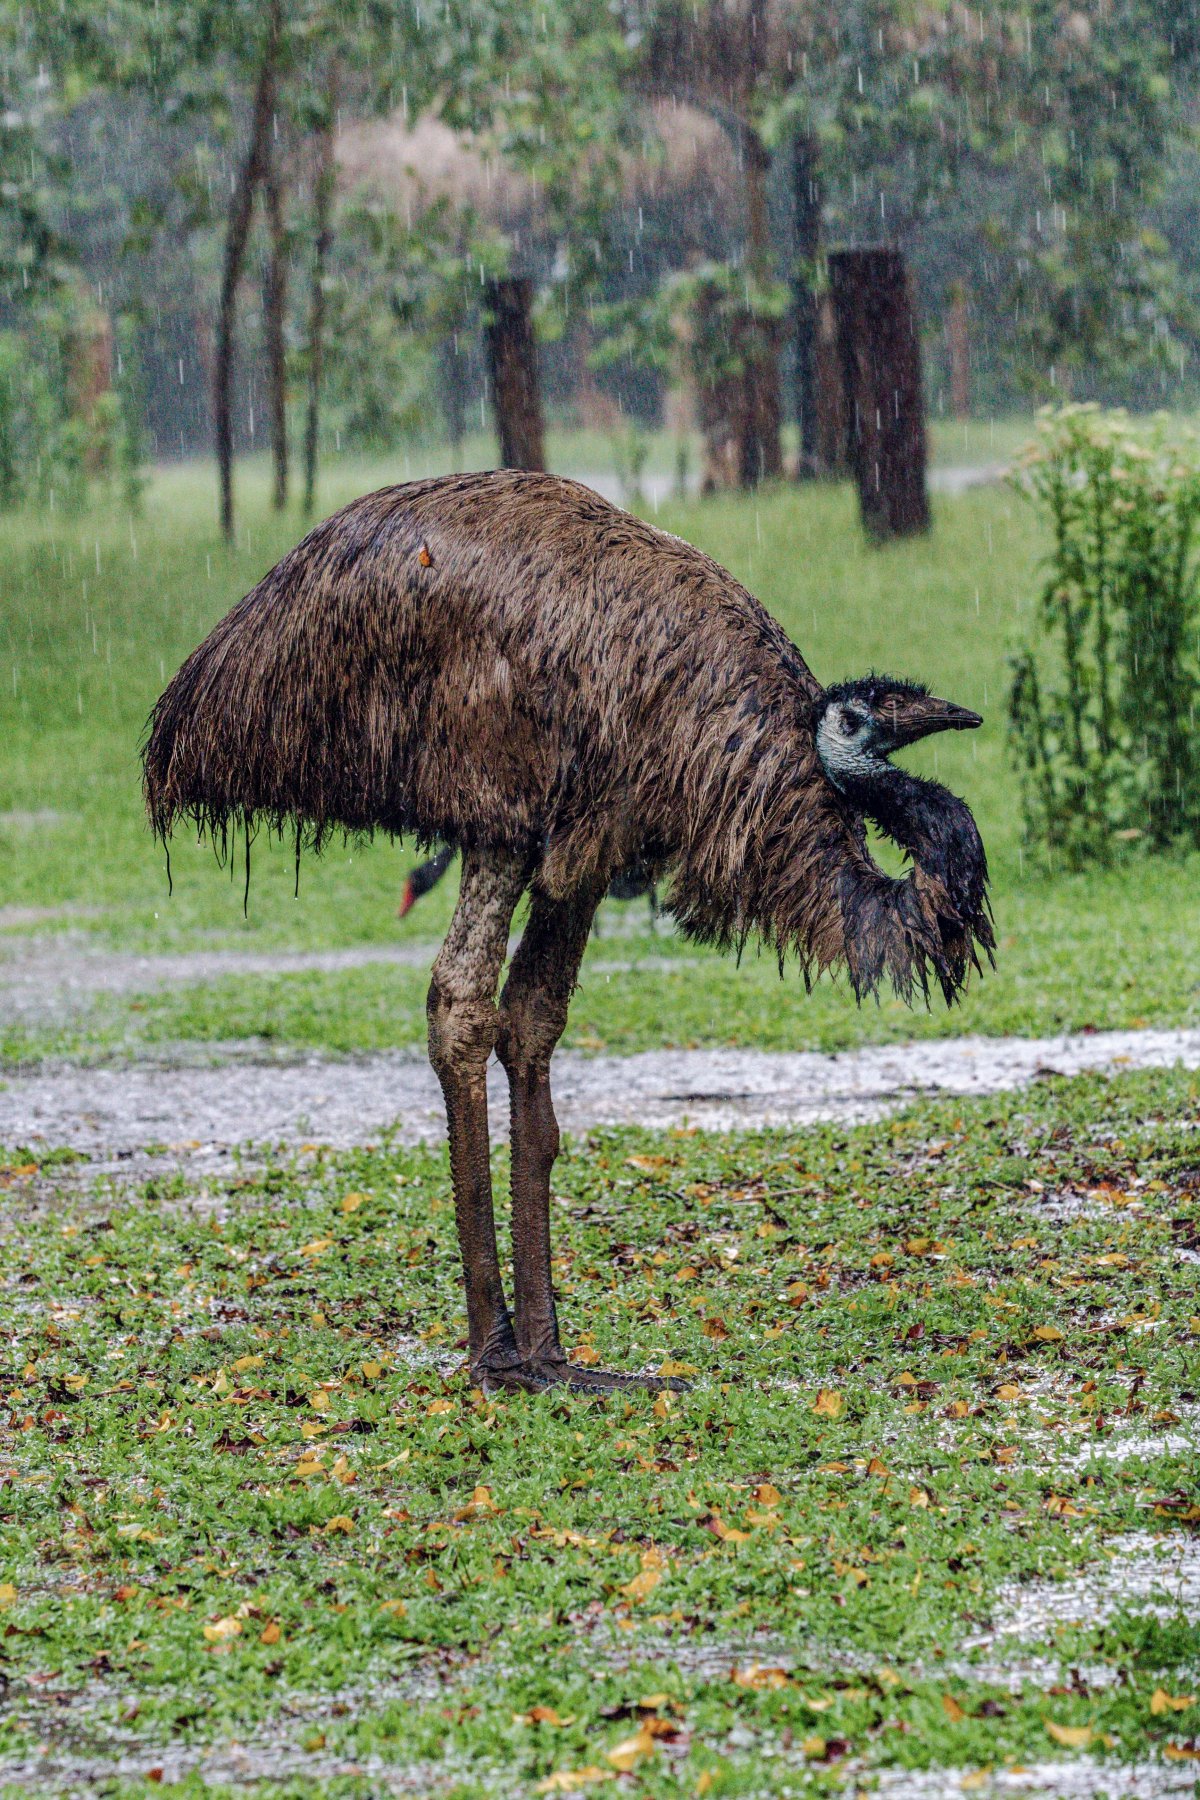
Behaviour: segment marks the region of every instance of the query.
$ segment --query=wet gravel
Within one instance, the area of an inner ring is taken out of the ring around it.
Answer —
[[[203,1063],[179,1054],[113,1065],[43,1064],[0,1082],[0,1143],[66,1145],[102,1162],[142,1156],[151,1147],[182,1162],[244,1144],[355,1146],[393,1131],[400,1142],[439,1140],[445,1132],[440,1090],[424,1056],[415,1049],[360,1058],[272,1057],[245,1046],[211,1046]],[[978,1095],[1013,1088],[1046,1076],[1180,1064],[1200,1068],[1200,1030],[1095,1033],[1042,1040],[963,1038],[866,1048],[837,1053],[724,1050],[663,1050],[620,1057],[560,1051],[554,1062],[555,1105],[563,1128],[579,1135],[594,1126],[633,1123],[657,1129],[689,1124],[720,1131],[762,1126],[798,1127],[824,1120],[856,1122],[878,1117],[919,1095]],[[493,1131],[501,1137],[507,1129],[507,1097],[500,1070],[492,1065],[489,1093]]]

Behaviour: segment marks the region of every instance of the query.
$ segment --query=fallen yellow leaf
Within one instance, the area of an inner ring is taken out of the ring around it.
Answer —
[[[313,1240],[299,1249],[298,1254],[307,1257],[313,1257],[318,1256],[333,1245],[334,1240],[330,1237],[326,1237]]]
[[[264,1358],[262,1354],[249,1354],[233,1360],[232,1367],[237,1373],[263,1366]]]
[[[655,1745],[653,1736],[644,1724],[636,1733],[620,1742],[605,1754],[607,1759],[618,1772],[628,1772],[654,1754]]]
[[[736,1668],[732,1671],[732,1679],[737,1686],[753,1689],[778,1689],[790,1684],[790,1677],[784,1669],[752,1663],[740,1669]]]
[[[812,1409],[814,1414],[834,1420],[840,1417],[844,1407],[844,1400],[842,1395],[832,1390],[820,1389]]]
[[[1049,1343],[1061,1341],[1065,1334],[1056,1327],[1049,1325],[1041,1325],[1035,1328],[1033,1335],[1038,1341]]]
[[[426,1416],[435,1416],[451,1412],[453,1408],[453,1402],[447,1398],[439,1398],[430,1402],[426,1410]]]
[[[1173,1696],[1161,1687],[1157,1687],[1151,1697],[1150,1708],[1152,1715],[1159,1716],[1174,1711],[1183,1711],[1196,1704],[1195,1696]]]
[[[779,1505],[782,1499],[780,1491],[770,1482],[762,1482],[754,1489],[754,1497],[759,1504],[769,1508]]]
[[[279,1625],[272,1620],[265,1627],[260,1635],[260,1642],[266,1645],[272,1645],[280,1641],[281,1633]]]
[[[342,1214],[349,1214],[357,1210],[369,1196],[359,1192],[350,1192],[342,1199],[341,1206]]]
[[[405,1600],[398,1598],[391,1598],[380,1603],[379,1611],[401,1617],[405,1616],[407,1610]]]
[[[353,1530],[353,1519],[347,1515],[335,1515],[326,1521],[324,1528],[325,1534],[342,1533],[350,1534]]]
[[[945,1714],[950,1721],[956,1723],[961,1722],[966,1716],[964,1709],[954,1696],[949,1693],[942,1693],[942,1704]]]
[[[635,1604],[645,1600],[661,1581],[662,1571],[652,1567],[645,1567],[627,1583],[622,1585],[619,1591],[626,1595]]]
[[[203,1627],[203,1635],[209,1642],[220,1642],[241,1634],[243,1628],[240,1620],[232,1616],[227,1616]]]
[[[535,1783],[534,1792],[542,1794],[571,1792],[578,1788],[616,1779],[615,1773],[591,1765],[575,1770],[560,1770]]]
[[[1048,1734],[1057,1742],[1066,1747],[1077,1749],[1087,1747],[1092,1740],[1093,1732],[1091,1726],[1065,1726],[1046,1719],[1045,1728]]]
[[[722,1541],[736,1544],[748,1541],[751,1534],[737,1528],[729,1526],[715,1510],[708,1518],[708,1528]]]
[[[5,1607],[14,1603],[18,1597],[15,1585],[10,1581],[0,1582],[0,1607]]]

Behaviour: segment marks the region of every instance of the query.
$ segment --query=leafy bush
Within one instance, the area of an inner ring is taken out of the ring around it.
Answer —
[[[74,512],[86,504],[90,478],[110,492],[119,485],[127,502],[136,508],[141,492],[141,450],[128,380],[88,396],[85,408],[71,371],[73,319],[70,312],[47,312],[20,331],[0,330],[0,511],[31,503],[49,503]]]
[[[1073,864],[1110,860],[1120,847],[1140,840],[1155,848],[1200,841],[1200,761],[1194,741],[1194,711],[1200,666],[1196,640],[1200,585],[1194,533],[1200,509],[1200,459],[1191,436],[1169,440],[1161,423],[1137,431],[1122,412],[1104,413],[1092,406],[1071,406],[1040,415],[1038,439],[1022,456],[1013,483],[1042,510],[1054,534],[1032,640],[1011,658],[1010,736],[1020,774],[1029,841]]]

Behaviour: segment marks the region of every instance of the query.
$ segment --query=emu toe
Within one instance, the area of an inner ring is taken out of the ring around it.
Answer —
[[[666,1378],[651,1374],[625,1374],[571,1363],[565,1359],[536,1359],[517,1364],[479,1369],[477,1377],[485,1392],[504,1391],[542,1392],[552,1388],[564,1388],[572,1392],[594,1395],[628,1391],[657,1392],[664,1391],[687,1392],[691,1384],[678,1378]]]

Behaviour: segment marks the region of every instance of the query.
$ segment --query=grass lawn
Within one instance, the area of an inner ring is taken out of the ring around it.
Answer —
[[[1162,1555],[1198,1570],[1196,1269],[1179,1255],[1199,1245],[1196,1080],[1170,1074],[1043,1083],[1021,1097],[917,1109],[876,1127],[724,1137],[607,1132],[572,1147],[557,1173],[557,1279],[575,1352],[613,1364],[695,1374],[691,1393],[610,1400],[487,1398],[467,1384],[445,1156],[383,1145],[354,1155],[258,1155],[233,1178],[202,1186],[171,1169],[132,1193],[47,1150],[0,1153],[5,1201],[0,1313],[10,1352],[0,1449],[5,1671],[14,1685],[0,1720],[0,1791],[196,1792],[205,1756],[210,1792],[323,1795],[580,1793],[634,1771],[614,1793],[737,1795],[866,1790],[888,1771],[948,1767],[982,1790],[987,1769],[1087,1754],[1111,1767],[1096,1793],[1124,1794],[1123,1766],[1157,1756],[1168,1773],[1197,1755],[1200,1632]]]
[[[935,529],[928,539],[878,552],[864,548],[848,489],[780,489],[760,496],[662,507],[660,520],[717,555],[777,613],[823,679],[878,666],[923,676],[938,690],[986,713],[983,732],[918,748],[911,763],[948,779],[976,807],[993,865],[1001,966],[955,1013],[913,1017],[892,1003],[858,1012],[844,990],[825,983],[813,998],[752,957],[742,968],[645,929],[642,904],[608,907],[609,927],[593,942],[566,1042],[621,1050],[655,1043],[832,1046],[917,1032],[1023,1032],[1194,1020],[1200,967],[1198,863],[1133,859],[1122,869],[1083,876],[1047,875],[1021,854],[1018,796],[1004,743],[1005,652],[1031,601],[1041,537],[1026,505],[1001,487],[935,500]],[[209,851],[180,841],[173,852],[174,896],[141,819],[136,746],[150,704],[168,676],[213,622],[301,532],[299,519],[269,513],[261,467],[240,472],[242,537],[231,554],[216,539],[211,475],[188,467],[158,473],[139,519],[103,507],[79,520],[12,518],[3,524],[6,571],[0,595],[0,930],[65,932],[141,952],[203,948],[298,949],[437,939],[454,899],[452,878],[398,927],[392,912],[409,852],[388,843],[332,848],[322,862],[307,861],[296,901],[290,852],[256,847],[249,919],[242,919],[240,879],[219,873]],[[423,969],[376,967],[328,974],[253,975],[109,997],[51,1025],[0,1024],[0,1051],[11,1061],[54,1049],[97,1055],[147,1042],[261,1036],[279,1043],[361,1050],[423,1036]],[[403,472],[395,466],[336,465],[326,481],[326,507]]]
[[[1200,1079],[1174,1072],[1036,1083],[1020,1095],[920,1106],[876,1125],[730,1135],[605,1131],[569,1145],[555,1172],[556,1281],[573,1353],[614,1366],[693,1374],[691,1392],[614,1399],[486,1397],[468,1385],[446,1152],[385,1141],[357,1152],[246,1146],[231,1176],[164,1153],[152,1179],[104,1172],[46,1140],[0,1146],[0,1322],[9,1351],[0,1421],[0,1792],[301,1796],[592,1794],[773,1796],[791,1793],[989,1794],[992,1771],[1093,1768],[1088,1794],[1183,1793],[1200,1768],[1199,1435]],[[0,1053],[11,1065],[52,1052],[95,1058],[239,1038],[352,1052],[423,1037],[424,960],[454,902],[451,879],[399,926],[392,914],[409,851],[380,841],[307,860],[293,900],[291,854],[256,848],[250,911],[206,848],[175,846],[173,898],[141,818],[136,746],[148,707],[184,653],[301,531],[266,508],[264,471],[241,470],[242,538],[231,553],[216,538],[210,477],[187,468],[156,475],[143,514],[6,520],[0,604],[0,959],[40,933],[78,970],[85,953],[340,950],[408,942],[414,962],[133,985],[0,1023]],[[660,520],[719,556],[777,612],[821,678],[891,667],[987,714],[984,732],[925,745],[912,762],[951,781],[976,807],[993,862],[1001,965],[953,1015],[866,1008],[748,956],[742,968],[646,928],[644,903],[605,906],[566,1041],[616,1051],[668,1044],[829,1045],[930,1033],[1192,1022],[1200,973],[1199,861],[1141,860],[1085,877],[1042,871],[1025,861],[1003,730],[1005,651],[1034,593],[1040,537],[1023,504],[1000,488],[937,500],[930,539],[881,552],[864,549],[848,492],[826,488],[661,508]],[[329,472],[327,508],[405,471],[345,465]],[[1009,454],[1015,429],[1002,446],[940,438],[943,462]]]

